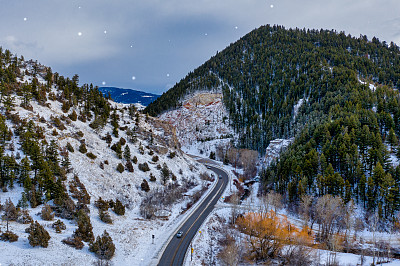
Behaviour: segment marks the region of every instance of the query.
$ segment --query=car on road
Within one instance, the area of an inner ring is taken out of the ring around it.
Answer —
[[[208,168],[206,169],[211,169],[210,166],[205,166]]]
[[[183,236],[183,232],[181,231],[179,231],[176,235],[177,238],[181,238]]]

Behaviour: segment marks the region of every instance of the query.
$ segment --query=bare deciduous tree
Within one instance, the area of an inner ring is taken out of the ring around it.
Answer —
[[[305,194],[301,196],[300,209],[300,213],[304,221],[306,227],[307,225],[308,227],[308,223],[311,217],[311,213],[312,207],[313,197],[310,195]]]
[[[340,229],[338,226],[343,218],[344,214],[343,202],[341,198],[337,196],[335,197],[328,195],[324,195],[318,199],[315,208],[317,221],[319,224],[319,231],[318,236],[321,242],[324,242],[328,244],[329,240],[333,234],[335,229]]]
[[[270,205],[274,206],[274,211],[276,212],[282,208],[282,195],[274,191],[270,191],[267,195],[267,201],[268,201]]]
[[[224,246],[218,255],[219,259],[220,259],[223,265],[230,266],[234,266],[238,265],[239,261],[239,258],[238,253],[239,249],[235,242],[232,241],[225,246]]]
[[[244,178],[248,179],[255,176],[257,170],[256,166],[258,157],[258,152],[254,150],[243,149],[241,150],[240,151],[240,161],[243,166],[244,174]]]

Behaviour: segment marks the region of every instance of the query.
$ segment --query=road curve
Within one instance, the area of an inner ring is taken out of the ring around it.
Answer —
[[[229,181],[228,174],[224,171],[216,167],[210,166],[210,170],[215,172],[218,183],[213,190],[196,210],[178,230],[183,232],[183,236],[181,238],[173,237],[168,244],[159,262],[158,266],[171,266],[169,265],[178,266],[183,265],[184,260],[186,251],[188,248],[192,239],[198,231],[201,225],[208,215],[213,209],[215,205],[221,196],[227,185]],[[220,180],[218,177],[220,174],[222,177]]]

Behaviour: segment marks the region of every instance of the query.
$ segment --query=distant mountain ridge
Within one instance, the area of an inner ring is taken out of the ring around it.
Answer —
[[[127,89],[112,87],[101,87],[100,86],[99,91],[103,93],[104,96],[111,95],[111,97],[115,102],[129,104],[140,104],[144,106],[148,105],[159,97],[159,95],[149,93],[141,91],[131,89]]]

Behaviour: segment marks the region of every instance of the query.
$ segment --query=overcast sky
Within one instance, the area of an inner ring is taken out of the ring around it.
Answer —
[[[336,29],[357,36],[366,34],[370,40],[373,36],[388,42],[393,41],[400,45],[400,0],[195,0],[34,0],[0,0],[0,46],[10,49],[13,53],[37,60],[65,76],[80,75],[80,83],[131,88],[161,94],[198,66],[233,42],[252,30],[266,24],[279,24],[287,27]]]

